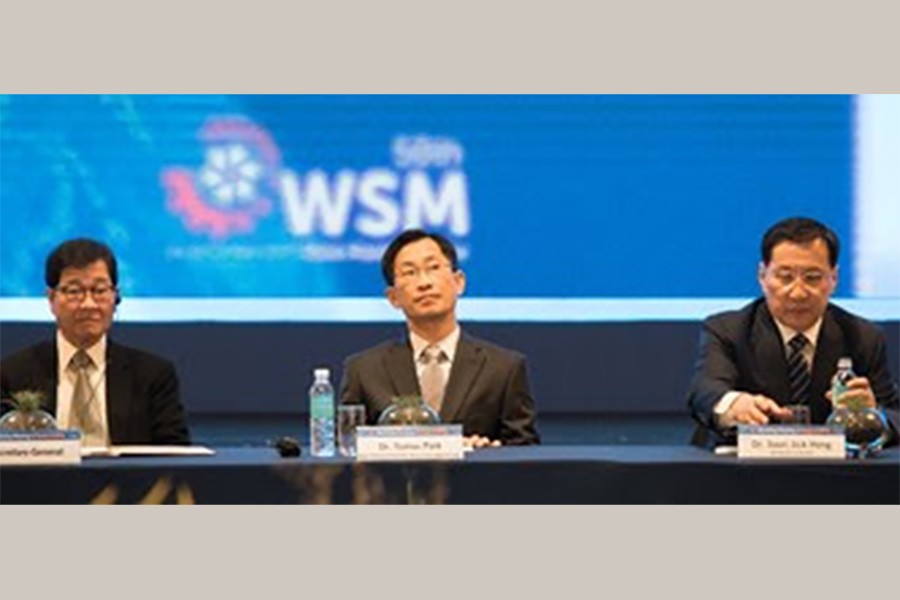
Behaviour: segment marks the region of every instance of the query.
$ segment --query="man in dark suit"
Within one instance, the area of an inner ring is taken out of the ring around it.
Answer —
[[[345,363],[340,393],[341,403],[365,403],[370,422],[375,422],[396,396],[421,395],[439,414],[442,421],[462,424],[468,443],[476,447],[491,445],[539,443],[533,398],[528,383],[525,356],[462,333],[456,319],[457,298],[465,289],[465,274],[459,269],[456,251],[452,243],[441,235],[415,229],[404,232],[391,242],[381,260],[382,273],[387,285],[386,295],[390,303],[405,314],[408,331],[402,339],[387,342],[348,358]]]
[[[888,368],[884,332],[871,323],[828,302],[837,284],[839,244],[836,234],[822,224],[809,218],[789,218],[773,225],[763,236],[758,277],[764,296],[741,309],[711,316],[703,323],[698,361],[688,396],[689,407],[698,424],[692,442],[704,446],[734,443],[736,424],[761,424],[787,417],[791,412],[784,406],[794,404],[808,405],[812,423],[824,423],[832,409],[829,386],[839,358],[850,357],[857,377],[850,381],[847,398],[857,398],[870,407],[880,406],[890,420],[894,441],[897,437],[900,400],[897,385]]]
[[[47,400],[46,409],[55,415],[59,428],[81,428],[85,445],[98,446],[125,444],[188,444],[189,435],[179,394],[178,378],[171,362],[143,351],[120,345],[107,338],[113,315],[120,298],[117,288],[117,262],[109,247],[92,239],[75,239],[60,244],[47,258],[45,272],[48,300],[57,325],[56,338],[21,350],[0,362],[0,392],[4,401],[17,391],[29,389],[43,392]]]

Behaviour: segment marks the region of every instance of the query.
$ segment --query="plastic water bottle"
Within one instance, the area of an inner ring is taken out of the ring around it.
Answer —
[[[835,407],[839,404],[843,396],[847,390],[848,382],[856,376],[852,368],[852,359],[848,357],[843,357],[838,360],[837,369],[832,379],[831,385],[832,397],[832,403]]]
[[[310,403],[310,444],[312,457],[329,457],[335,455],[335,414],[334,389],[330,382],[330,370],[326,368],[319,368],[314,370],[314,381],[309,391]]]

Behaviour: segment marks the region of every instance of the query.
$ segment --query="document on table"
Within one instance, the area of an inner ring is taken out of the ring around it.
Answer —
[[[210,456],[215,454],[214,450],[203,446],[161,445],[115,445],[106,447],[85,447],[81,449],[82,458],[93,457],[151,456]]]

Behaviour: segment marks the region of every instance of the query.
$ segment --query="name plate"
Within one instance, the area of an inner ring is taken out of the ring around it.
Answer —
[[[373,462],[381,461],[438,460],[461,460],[464,455],[462,424],[449,425],[398,426],[361,426],[356,429],[357,460]]]
[[[842,428],[822,425],[738,425],[737,458],[768,459],[819,459],[842,460],[846,458],[845,437]]]
[[[54,430],[41,432],[16,432],[0,431],[0,465],[6,466],[19,465],[43,465],[76,464],[81,463],[81,432],[77,430]]]

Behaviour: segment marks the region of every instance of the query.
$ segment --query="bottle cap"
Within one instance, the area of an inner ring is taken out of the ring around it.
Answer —
[[[330,369],[326,368],[315,368],[314,371],[314,377],[318,379],[326,379],[330,377]]]
[[[848,357],[842,357],[838,359],[837,368],[840,369],[852,369],[852,359]]]

